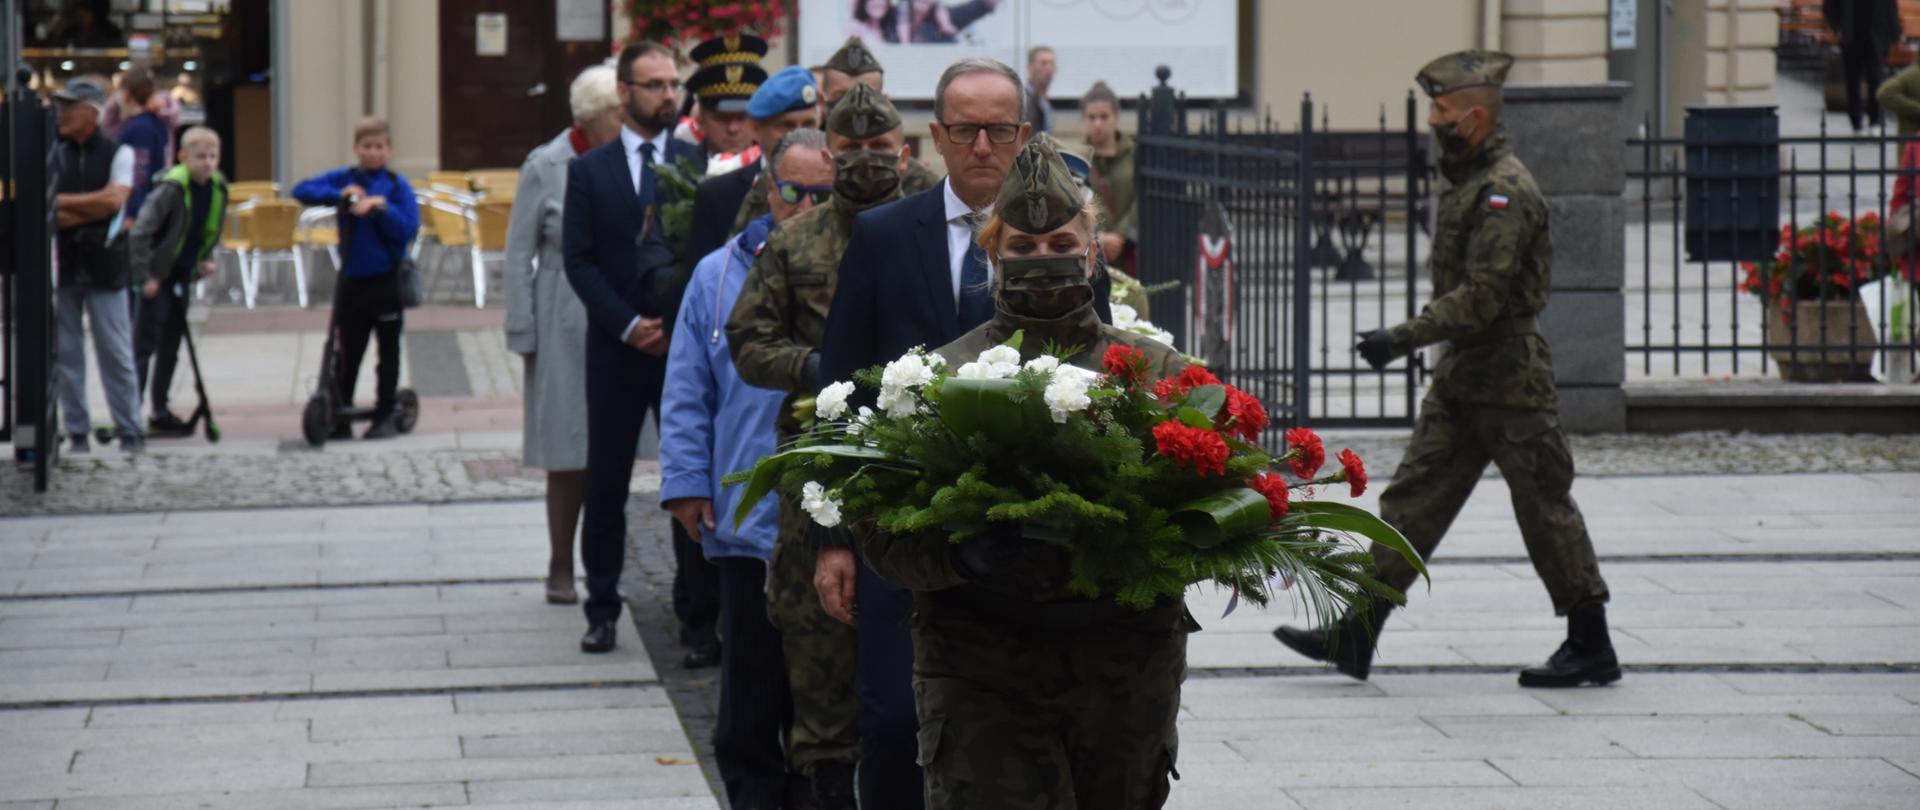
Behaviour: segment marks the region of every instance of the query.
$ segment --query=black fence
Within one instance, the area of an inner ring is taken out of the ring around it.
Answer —
[[[53,366],[52,255],[55,174],[50,161],[54,132],[54,114],[27,87],[28,73],[22,70],[15,89],[5,96],[4,122],[8,140],[0,180],[0,228],[4,228],[4,256],[0,258],[0,332],[5,334],[5,428],[18,462],[30,465],[36,491],[46,490],[53,448],[58,436],[51,383]]]
[[[1630,375],[1647,378],[1703,378],[1775,375],[1795,381],[1866,381],[1912,377],[1915,357],[1913,287],[1882,279],[1914,279],[1913,259],[1889,257],[1887,248],[1903,238],[1887,229],[1905,226],[1910,241],[1920,214],[1911,204],[1897,206],[1896,191],[1910,203],[1917,168],[1901,168],[1900,155],[1915,137],[1833,135],[1781,136],[1772,107],[1691,109],[1683,137],[1630,139],[1627,146],[1641,168],[1629,171],[1630,195],[1638,198],[1629,218],[1626,347]]]
[[[1136,171],[1139,207],[1139,273],[1144,284],[1163,288],[1151,297],[1153,321],[1176,336],[1179,348],[1206,361],[1218,375],[1262,399],[1274,415],[1275,428],[1306,424],[1323,427],[1408,425],[1415,414],[1420,370],[1417,358],[1377,372],[1354,355],[1355,333],[1391,325],[1412,316],[1429,202],[1427,139],[1415,127],[1413,97],[1406,100],[1404,124],[1390,128],[1384,108],[1376,130],[1336,131],[1326,128],[1326,111],[1305,98],[1290,130],[1269,114],[1237,117],[1221,104],[1187,104],[1166,87],[1142,107]]]

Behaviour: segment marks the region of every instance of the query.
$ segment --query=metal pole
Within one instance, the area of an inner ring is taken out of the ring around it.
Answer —
[[[1298,196],[1294,224],[1293,313],[1293,410],[1295,424],[1302,425],[1309,423],[1311,388],[1311,304],[1312,288],[1311,257],[1314,181],[1312,165],[1313,105],[1310,94],[1303,94],[1300,110],[1300,123],[1297,138],[1296,192]]]

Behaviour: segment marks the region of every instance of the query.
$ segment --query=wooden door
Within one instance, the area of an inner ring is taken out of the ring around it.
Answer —
[[[560,42],[556,35],[556,0],[440,0],[441,165],[443,169],[518,168],[530,150],[552,138],[572,122],[567,95],[572,78],[584,68],[608,57],[610,40]],[[483,15],[504,15],[504,33],[496,16],[485,16],[486,35],[482,36]]]

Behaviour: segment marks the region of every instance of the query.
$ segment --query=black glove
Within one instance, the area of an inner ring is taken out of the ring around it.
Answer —
[[[821,378],[821,358],[819,352],[810,352],[803,361],[802,380],[805,390],[817,393],[825,387],[826,383]]]
[[[854,539],[850,530],[843,526],[828,528],[808,520],[806,535],[812,549],[816,554],[822,549],[832,548],[851,549],[854,545]]]
[[[994,524],[991,529],[951,546],[952,562],[957,572],[970,581],[989,588],[1028,593],[1042,593],[1062,589],[1070,577],[1071,558],[1066,548],[1042,540],[1024,537],[1019,526],[1010,524]]]
[[[1384,369],[1395,357],[1395,352],[1391,341],[1385,329],[1358,333],[1360,340],[1355,349],[1374,370]]]

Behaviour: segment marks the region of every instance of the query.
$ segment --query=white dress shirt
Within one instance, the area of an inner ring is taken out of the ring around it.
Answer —
[[[641,189],[642,170],[640,149],[643,144],[650,143],[654,146],[653,162],[658,163],[664,159],[670,132],[663,130],[651,138],[644,137],[623,123],[620,136],[631,180],[637,195]],[[637,315],[622,332],[622,341],[628,339],[641,320]]]
[[[950,179],[943,181],[944,209],[947,225],[951,286],[956,304],[959,300],[964,263],[975,234],[966,217],[977,212],[959,198],[953,190]]]

